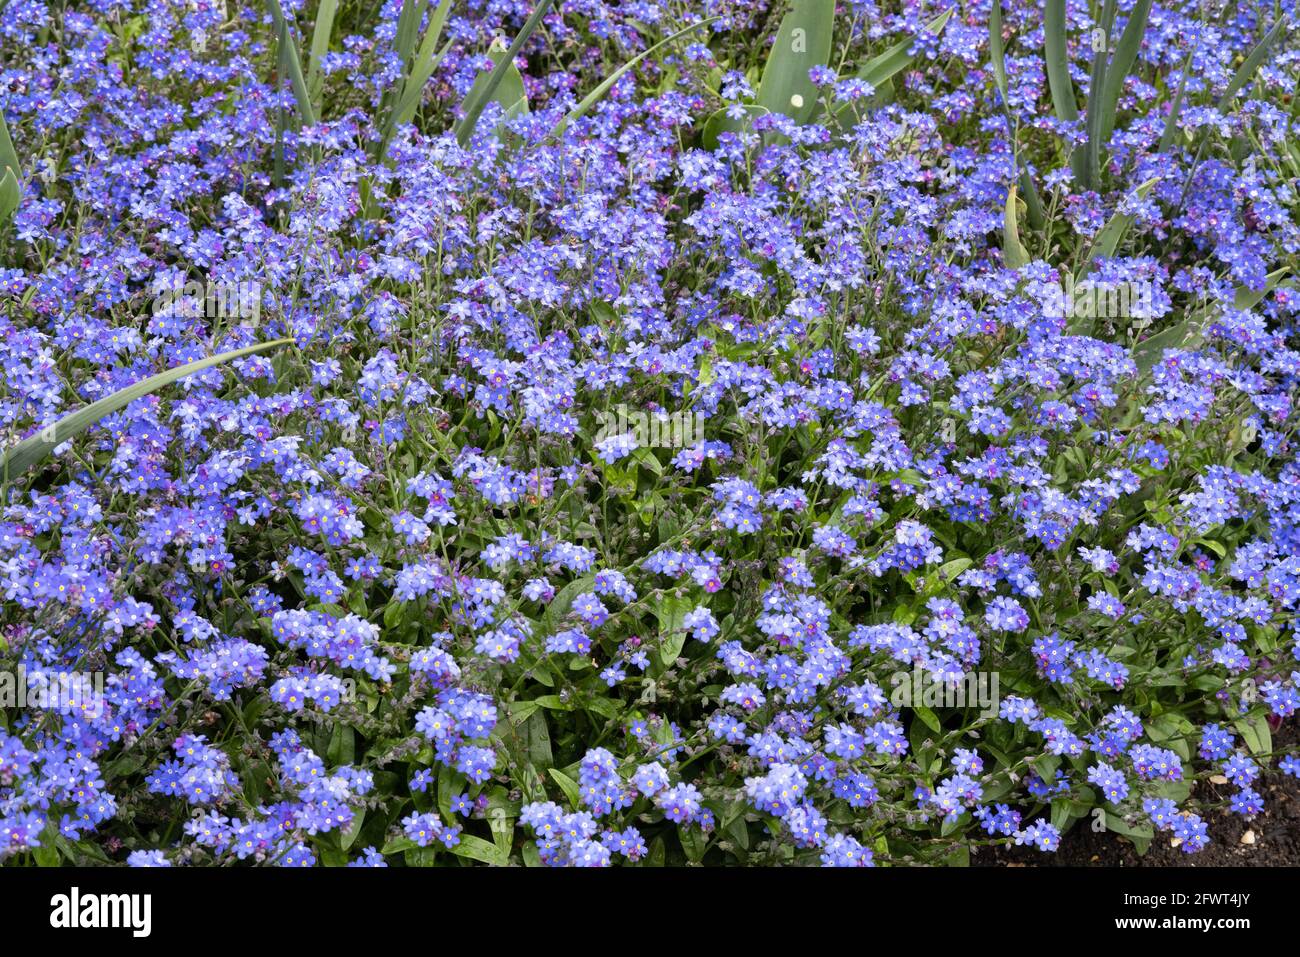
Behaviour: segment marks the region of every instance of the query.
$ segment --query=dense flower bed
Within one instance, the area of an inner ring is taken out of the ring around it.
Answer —
[[[1168,840],[1193,853],[1215,839],[1208,811],[1260,814],[1263,769],[1300,773],[1300,757],[1274,752],[1271,733],[1299,704],[1300,472],[1295,462],[1297,177],[1295,4],[1118,3],[1103,62],[1137,15],[1147,27],[1102,133],[1088,135],[1094,36],[1087,3],[1063,4],[1078,117],[1061,115],[1041,5],[1010,0],[990,30],[990,2],[835,5],[830,57],[794,78],[788,116],[762,108],[788,5],[757,2],[566,2],[546,11],[476,124],[456,123],[495,37],[515,38],[533,9],[519,0],[450,0],[442,56],[406,120],[388,128],[412,9],[423,38],[438,4],[344,4],[319,54],[308,56],[319,5],[285,0],[283,34],[269,8],[171,0],[10,1],[3,16],[0,97],[22,169],[22,201],[0,233],[0,421],[9,447],[80,407],[170,367],[284,336],[294,342],[211,367],[136,399],[6,482],[0,525],[0,695],[19,678],[29,694],[0,708],[0,857],[5,863],[260,864],[965,863],[973,846],[1014,843],[1054,851],[1070,825],[1099,824],[1141,848]],[[1080,307],[1083,278],[1142,293],[1122,310]],[[636,63],[580,115],[566,116],[616,68],[695,21],[713,17]],[[857,68],[898,44],[908,62],[881,83]],[[317,116],[307,123],[284,38],[300,50]],[[76,709],[56,705],[56,691],[96,685]],[[1252,68],[1242,66],[1280,18],[1284,23]]]

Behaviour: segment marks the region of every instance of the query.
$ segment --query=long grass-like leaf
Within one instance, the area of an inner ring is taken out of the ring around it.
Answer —
[[[1089,89],[1085,123],[1087,139],[1085,145],[1086,164],[1084,186],[1093,189],[1097,189],[1100,183],[1101,118],[1108,61],[1106,51],[1117,10],[1116,0],[1105,0],[1100,22],[1097,28],[1101,30],[1106,40],[1094,53]]]
[[[21,180],[22,172],[20,162],[3,116],[4,112],[0,111],[0,176],[6,168],[12,169],[15,179]]]
[[[1281,16],[1274,24],[1262,39],[1252,50],[1235,74],[1218,102],[1218,108],[1221,112],[1225,111],[1232,100],[1251,79],[1267,57],[1272,46],[1286,27],[1286,16]]]
[[[1020,240],[1018,224],[1018,217],[1016,201],[1017,197],[1016,186],[1011,186],[1008,191],[1004,213],[1004,262],[1007,268],[1018,269],[1031,261],[1028,252]]]
[[[619,79],[637,66],[640,62],[660,49],[683,36],[720,18],[720,16],[714,16],[696,22],[660,40],[625,63],[604,80],[560,120],[552,132],[552,136],[560,135],[571,124],[584,115],[609,92]]]
[[[1123,238],[1135,220],[1135,216],[1117,211],[1097,234],[1090,251],[1083,263],[1080,272],[1086,272],[1093,261],[1099,257],[1109,258],[1114,256]],[[1159,180],[1151,179],[1137,187],[1132,194],[1139,199],[1144,198]]]
[[[909,66],[915,58],[910,51],[915,40],[908,38],[892,46],[882,53],[866,63],[858,72],[858,77],[878,88],[882,86],[898,73]],[[926,26],[926,30],[933,34],[939,34],[956,9],[955,6],[934,19]]]
[[[392,117],[393,112],[403,93],[406,73],[414,47],[426,0],[403,0],[395,28],[394,51],[401,66],[400,78],[385,90],[382,96],[378,115],[386,119]]]
[[[398,126],[412,122],[422,99],[425,86],[452,46],[453,40],[449,41],[429,59],[427,69],[420,69],[420,75],[409,79],[403,90],[402,97],[390,114],[385,127],[384,143],[385,147],[392,134]],[[380,155],[385,151],[381,148]]]
[[[1226,112],[1235,96],[1248,83],[1267,57],[1271,47],[1286,25],[1286,17],[1279,18],[1247,57],[1232,79],[1217,103],[1220,112]],[[1190,191],[1209,140],[1207,131],[1203,128],[1198,138],[1197,149],[1174,212],[1174,216],[1180,215]]]
[[[431,18],[427,30],[408,75],[402,85],[401,94],[388,120],[388,132],[401,125],[411,122],[420,103],[426,84],[437,68],[450,46],[450,42],[439,51],[438,46],[453,0],[441,0]]]
[[[0,463],[0,477],[7,481],[31,468],[58,446],[79,434],[105,417],[121,409],[136,399],[190,375],[218,365],[293,342],[293,338],[284,338],[233,350],[177,367],[147,378],[82,408],[6,450]]]
[[[1044,28],[1044,59],[1054,111],[1059,121],[1073,124],[1077,122],[1079,116],[1074,85],[1069,72],[1067,21],[1065,0],[1046,0]],[[1086,151],[1073,148],[1070,152],[1071,169],[1077,182],[1082,183],[1086,175]]]
[[[1000,0],[993,0],[990,8],[989,31],[990,55],[995,82],[1001,101],[1001,108],[1006,121],[1008,137],[1012,144],[1015,164],[1018,172],[1018,182],[1023,193],[1030,224],[1035,229],[1042,228],[1044,220],[1041,202],[1028,171],[1020,161],[1016,144],[1016,128],[1008,101],[1008,87],[1001,19]]]
[[[1167,152],[1172,145],[1178,130],[1178,123],[1185,97],[1186,85],[1188,81],[1196,51],[1199,47],[1199,34],[1196,46],[1188,53],[1173,102],[1170,108],[1158,147],[1158,151],[1162,153]]]
[[[1008,86],[1002,32],[1001,7],[1001,0],[992,0],[989,18],[989,32],[991,63],[996,87],[1001,97],[1004,108],[1009,109],[1008,102]]]
[[[0,226],[5,225],[21,203],[21,189],[12,168],[6,168],[0,180]]]
[[[397,127],[412,122],[421,102],[425,86],[440,64],[451,46],[451,40],[439,50],[437,49],[453,0],[440,0],[430,19],[426,33],[405,77],[384,95],[383,105],[384,117],[379,142],[373,147],[375,159],[383,159]]]
[[[1200,344],[1207,318],[1215,306],[1198,309],[1193,315],[1137,344],[1131,352],[1140,373],[1147,373],[1163,355],[1164,350],[1174,348],[1190,349]],[[1244,310],[1252,308],[1279,285],[1281,281],[1290,271],[1290,267],[1282,267],[1266,276],[1265,287],[1260,290],[1252,290],[1247,287],[1239,287],[1234,294],[1233,309]]]
[[[288,126],[285,106],[277,101],[276,113],[275,142],[272,176],[273,188],[277,191],[283,190],[285,182],[286,163],[284,135]],[[287,37],[287,27],[283,22],[276,28],[277,40],[277,71],[276,78],[277,92],[285,76],[289,74],[288,55],[289,41]]]
[[[0,226],[5,225],[21,203],[21,180],[22,172],[19,160],[1,111],[0,114]]]
[[[404,68],[411,58],[422,19],[426,0],[404,0],[398,19],[395,37],[395,49]]]
[[[1140,375],[1148,372],[1162,356],[1166,349],[1194,345],[1199,339],[1199,333],[1190,319],[1165,329],[1138,343],[1131,352]]]
[[[1078,112],[1073,83],[1068,70],[1068,51],[1066,5],[1065,0],[1046,0],[1044,27],[1045,66],[1054,110],[1058,120],[1071,123],[1077,121]]]
[[[1021,164],[1018,180],[1019,187],[1025,201],[1028,221],[1030,226],[1036,230],[1042,230],[1045,224],[1045,219],[1042,205],[1035,185],[1028,169],[1025,165]]]
[[[313,30],[306,84],[310,98],[314,104],[318,103],[323,83],[323,74],[322,59],[328,51],[339,0],[321,0]]]
[[[488,53],[497,69],[505,68],[493,94],[485,97],[484,92],[492,76],[496,76],[496,69],[491,73],[481,73],[466,96],[465,104],[478,97],[483,103],[496,102],[502,107],[502,121],[507,120],[522,113],[528,113],[526,93],[522,75],[509,57],[503,43],[496,41]]]
[[[553,4],[553,0],[539,0],[538,4],[517,35],[503,57],[498,60],[486,83],[481,87],[476,83],[463,104],[464,117],[457,128],[457,139],[461,146],[466,145],[472,136],[482,111],[495,95],[514,59],[539,25],[542,19]]]
[[[770,111],[785,114],[799,123],[807,123],[818,108],[818,91],[809,78],[808,71],[814,66],[827,64],[831,53],[835,0],[794,0],[792,9],[783,18],[765,64],[755,102]]]
[[[876,90],[868,103],[869,107],[878,107],[890,101],[894,95],[892,78],[911,64],[916,57],[910,52],[915,40],[910,37],[895,44],[863,65],[857,72],[857,77],[866,81]],[[847,127],[846,118],[855,113],[855,103],[845,102],[834,109],[834,119],[841,128]],[[927,24],[926,30],[936,35],[940,33],[956,8],[951,8]]]
[[[306,125],[310,126],[316,124],[316,116],[302,68],[299,53],[288,28],[279,0],[268,0],[277,31],[278,40],[283,50],[283,61],[287,70],[297,103],[301,120]]]
[[[1146,31],[1151,4],[1151,0],[1136,0],[1106,73],[1099,118],[1099,137],[1102,142],[1108,141],[1115,124],[1119,99],[1125,82],[1136,60]]]

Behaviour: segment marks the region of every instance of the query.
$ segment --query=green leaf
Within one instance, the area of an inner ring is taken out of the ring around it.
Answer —
[[[910,37],[895,44],[863,65],[856,75],[870,84],[876,91],[869,102],[870,107],[878,107],[892,100],[894,92],[892,78],[911,65],[915,57],[910,51],[915,41]],[[938,35],[955,10],[955,6],[927,24],[926,30]],[[846,115],[854,112],[854,103],[846,102],[835,108],[835,118],[842,128],[846,123]]]
[[[19,207],[21,200],[21,188],[12,169],[6,169],[0,181],[0,226],[5,225]]]
[[[507,50],[499,56],[493,55],[496,66],[481,84],[477,80],[462,105],[465,116],[457,127],[457,139],[462,147],[468,143],[473,134],[483,110],[489,102],[500,102],[509,110],[517,108],[517,100],[523,98],[522,78],[513,64],[514,59],[539,25],[542,19],[549,10],[554,0],[539,0],[538,4]],[[512,70],[518,83],[515,100],[498,96],[498,89],[505,82],[507,72]]]
[[[504,852],[497,844],[490,843],[472,835],[461,835],[458,844],[450,849],[452,854],[464,858],[481,862],[496,867],[503,867],[508,866],[509,862],[508,852]]]
[[[1046,0],[1044,28],[1045,64],[1054,110],[1059,121],[1072,123],[1078,120],[1078,112],[1074,89],[1068,68],[1068,54],[1065,0]]]
[[[483,99],[485,106],[487,102],[495,102],[500,104],[503,110],[502,122],[529,111],[522,75],[511,59],[506,59],[506,51],[503,44],[498,43],[488,53],[498,68],[504,68],[494,92],[489,96],[483,93],[493,77],[497,75],[497,69],[480,74],[466,98],[465,103],[470,103],[471,99]]]
[[[1006,201],[1004,215],[1004,262],[1007,268],[1017,269],[1027,264],[1030,260],[1029,253],[1020,241],[1016,203],[1017,191],[1014,185],[1009,188]]]
[[[912,704],[911,709],[920,720],[936,734],[942,733],[942,725],[934,711],[927,707]]]
[[[960,557],[952,560],[939,567],[939,577],[945,584],[953,582],[960,575],[974,564],[973,560],[968,557]]]
[[[660,40],[625,63],[607,77],[559,121],[550,134],[552,137],[561,135],[567,127],[584,115],[611,90],[620,78],[636,67],[636,65],[662,48],[687,34],[719,19],[721,16],[712,16],[694,23]]]
[[[879,90],[897,74],[908,67],[916,57],[910,52],[914,41],[911,37],[892,46],[882,53],[866,63],[858,72],[857,76],[866,81]],[[931,21],[926,27],[926,31],[938,35],[957,8],[953,7]]]
[[[573,705],[567,703],[561,699],[559,695],[544,695],[532,700],[534,704],[541,708],[552,710],[568,711],[573,709]]]
[[[307,90],[313,104],[319,103],[320,94],[323,82],[322,59],[328,51],[339,0],[321,0],[317,13],[313,31],[306,82]]]
[[[737,133],[748,129],[756,118],[768,114],[768,110],[756,104],[740,104],[745,114],[742,118],[733,118],[728,115],[728,108],[716,112],[707,118],[701,129],[701,144],[705,149],[712,150],[717,148],[721,134],[728,132]]]
[[[1219,112],[1226,112],[1232,100],[1243,87],[1248,83],[1267,57],[1272,46],[1282,34],[1287,22],[1286,16],[1281,16],[1273,25],[1263,38],[1252,50],[1235,74],[1218,102]]]
[[[1172,145],[1178,130],[1178,123],[1185,97],[1186,85],[1188,81],[1196,54],[1199,49],[1202,32],[1198,30],[1196,44],[1187,56],[1174,99],[1170,108],[1158,147],[1158,151],[1162,153],[1167,152]]]
[[[1192,349],[1201,343],[1208,310],[1202,309],[1178,323],[1165,329],[1135,345],[1133,349],[1133,358],[1140,373],[1145,374],[1160,360],[1167,349]],[[1267,275],[1264,290],[1252,290],[1244,286],[1237,289],[1234,295],[1234,308],[1244,310],[1252,308],[1277,286],[1289,271],[1289,267],[1284,267]]]
[[[594,574],[588,574],[571,582],[560,589],[548,604],[543,615],[542,623],[546,634],[553,633],[570,610],[575,599],[584,592],[592,589],[594,582]]]
[[[55,838],[59,835],[52,823],[42,833],[39,839],[41,843],[32,849],[33,858],[38,866],[44,868],[60,866],[61,857],[55,843]]]
[[[678,833],[684,851],[688,860],[693,863],[699,863],[703,858],[708,848],[709,837],[696,827],[685,827],[679,829]]]
[[[1135,220],[1135,216],[1117,211],[1097,234],[1081,271],[1086,271],[1093,261],[1100,257],[1109,258],[1114,256],[1123,238]],[[1131,195],[1138,199],[1144,199],[1159,179],[1153,178],[1138,186]]]
[[[970,848],[965,845],[957,845],[948,852],[942,863],[946,867],[970,867]]]
[[[665,867],[666,850],[664,841],[662,836],[657,836],[651,842],[646,860],[645,866],[654,867]]]
[[[940,837],[948,837],[957,832],[964,829],[971,821],[970,815],[964,812],[954,818],[950,819],[945,818],[941,826],[940,833]]]
[[[333,766],[351,765],[355,759],[355,732],[352,727],[339,723],[334,726],[326,754],[328,760]]]
[[[1155,744],[1165,744],[1181,756],[1184,761],[1190,760],[1190,750],[1185,737],[1195,729],[1189,720],[1181,715],[1170,712],[1158,716],[1146,724],[1148,736]]]
[[[545,716],[539,712],[531,715],[525,723],[524,728],[528,761],[534,769],[550,767],[554,760],[547,722]]]
[[[450,804],[452,797],[464,791],[468,780],[462,773],[447,765],[443,765],[438,771],[437,778],[437,802],[439,811],[446,817],[451,818]]]
[[[579,786],[574,780],[556,768],[552,767],[547,770],[553,780],[558,784],[570,802],[571,806],[575,809],[581,807]]]
[[[345,852],[353,845],[360,834],[366,817],[366,811],[363,807],[354,812],[353,820],[347,829],[340,833],[340,847]]]
[[[139,751],[131,751],[118,758],[107,767],[105,775],[110,781],[116,778],[124,777],[137,771],[146,763],[147,755]]]
[[[404,67],[410,60],[421,21],[422,21],[425,4],[424,0],[403,0],[395,31],[395,50],[401,63]]]
[[[6,481],[26,471],[50,453],[54,448],[85,430],[103,418],[124,407],[134,400],[195,373],[217,365],[293,342],[293,338],[283,338],[230,351],[184,365],[150,377],[74,412],[7,450],[0,462],[0,476]]]
[[[1047,754],[1035,759],[1030,764],[1045,784],[1051,785],[1055,780],[1056,773],[1060,766],[1061,760],[1059,756]]]
[[[1087,140],[1085,145],[1086,153],[1085,180],[1083,186],[1096,189],[1100,181],[1100,150],[1102,139],[1100,132],[1102,107],[1104,99],[1103,92],[1106,85],[1107,57],[1104,47],[1094,52],[1085,122]],[[1096,27],[1109,39],[1117,11],[1117,0],[1105,0]]]
[[[994,76],[995,85],[1005,106],[1008,99],[1008,87],[1004,48],[1002,35],[1001,0],[992,0],[989,17],[989,35],[991,64]]]
[[[1136,0],[1106,73],[1105,83],[1101,91],[1099,126],[1099,138],[1103,142],[1108,140],[1115,124],[1118,102],[1126,79],[1136,61],[1147,26],[1151,0]]]
[[[1062,833],[1067,829],[1074,818],[1070,801],[1059,799],[1051,802],[1051,808],[1050,819],[1052,826]]]
[[[632,454],[632,458],[639,463],[643,465],[657,476],[662,476],[664,472],[664,467],[659,461],[653,450],[646,448],[637,448]]]
[[[400,853],[414,849],[418,847],[415,841],[403,836],[391,839],[385,843],[381,849],[380,853],[385,856]]]
[[[22,168],[1,110],[0,113],[0,226],[4,225],[18,208],[21,198]]]
[[[1128,837],[1136,842],[1140,840],[1150,841],[1154,836],[1154,829],[1152,825],[1132,825],[1127,822],[1117,813],[1104,815],[1104,824],[1109,831]]]
[[[16,176],[21,176],[21,166],[2,111],[0,111],[0,168],[8,168],[14,171]]]
[[[450,41],[439,51],[437,47],[453,0],[441,0],[431,19],[424,38],[412,64],[409,73],[402,83],[396,105],[389,115],[385,125],[383,142],[385,147],[393,132],[397,127],[411,122],[422,99],[425,86],[441,62],[451,45]]]
[[[1280,282],[1290,271],[1290,266],[1285,266],[1265,276],[1266,280],[1264,287],[1260,290],[1252,290],[1245,286],[1240,287],[1235,291],[1233,307],[1237,310],[1242,311],[1249,310],[1259,303],[1267,294],[1277,287]]]
[[[690,599],[673,596],[663,596],[655,606],[654,613],[658,622],[661,641],[660,650],[660,659],[665,668],[672,666],[680,655],[687,637],[687,633],[683,626],[684,617],[695,605]]]
[[[1015,151],[1015,128],[1008,102],[1008,89],[1001,21],[1000,0],[993,0],[990,10],[989,35],[991,61],[996,87],[1001,97],[1001,107],[1007,123],[1008,136],[1012,141],[1014,155]],[[1024,199],[1030,224],[1035,230],[1043,227],[1044,219],[1041,201],[1027,168],[1015,154],[1015,165],[1018,171],[1017,180]],[[1012,266],[1010,260],[1018,257],[1019,253],[1014,250],[1008,250],[1004,241],[1004,257],[1009,268],[1017,268],[1030,260],[1024,252],[1024,261]],[[1014,201],[1009,197],[1008,203],[1014,217]],[[1017,229],[1016,248],[1023,253],[1024,247],[1019,244]]]
[[[745,818],[745,807],[743,802],[737,802],[739,806],[739,812],[735,816],[725,823],[724,828],[727,834],[743,849],[748,850],[750,843],[748,823]]]
[[[435,867],[439,848],[433,846],[425,847],[416,846],[405,851],[403,857],[406,867],[412,868]]]
[[[270,5],[277,32],[277,39],[295,97],[302,122],[308,126],[316,124],[316,116],[305,78],[302,71],[301,61],[298,50],[289,33],[288,25],[283,13],[279,0],[269,0]]]
[[[497,850],[508,859],[513,846],[514,832],[514,820],[518,816],[520,805],[510,801],[504,788],[495,788],[488,796],[488,805],[485,813]]]
[[[1133,350],[1133,358],[1140,374],[1148,373],[1161,358],[1165,350],[1191,346],[1194,342],[1199,340],[1200,334],[1190,319],[1167,328],[1137,344]]]
[[[1234,722],[1234,726],[1241,734],[1252,754],[1258,755],[1271,753],[1272,749],[1271,734],[1267,720],[1262,716],[1242,718]]]
[[[755,103],[771,112],[785,114],[801,124],[808,123],[818,108],[818,90],[807,76],[812,67],[827,64],[831,53],[835,0],[793,0],[793,8],[783,18],[763,71]]]

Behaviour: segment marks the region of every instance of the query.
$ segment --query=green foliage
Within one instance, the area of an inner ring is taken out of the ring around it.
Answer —
[[[57,447],[133,401],[197,372],[294,342],[292,338],[283,338],[230,351],[186,364],[152,376],[77,410],[5,451],[0,461],[0,477],[6,484],[40,462]]]
[[[500,102],[509,116],[511,111],[520,112],[528,108],[524,95],[522,78],[513,62],[551,7],[553,0],[541,0],[506,51],[500,54],[493,54],[495,66],[482,84],[477,81],[462,105],[463,117],[456,128],[457,139],[463,145],[468,143],[474,132],[479,118],[489,102]]]

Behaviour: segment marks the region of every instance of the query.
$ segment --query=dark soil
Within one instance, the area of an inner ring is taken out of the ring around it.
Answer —
[[[1059,850],[1051,855],[1026,847],[974,848],[971,859],[972,866],[1063,866],[1133,867],[1300,866],[1300,781],[1275,769],[1265,773],[1255,788],[1264,799],[1265,812],[1249,821],[1226,810],[1212,812],[1207,819],[1212,843],[1199,853],[1187,854],[1172,845],[1169,833],[1158,833],[1145,856],[1138,856],[1131,841],[1117,834],[1093,832],[1085,819],[1064,835]],[[1295,721],[1289,721],[1273,734],[1274,752],[1294,752],[1300,742],[1300,729]],[[1230,786],[1200,782],[1193,793],[1200,800],[1227,801],[1234,789]]]

